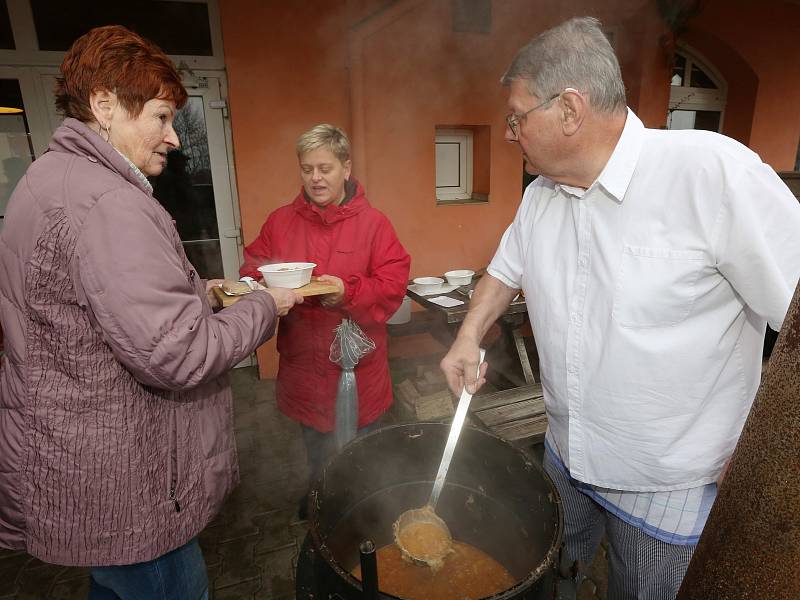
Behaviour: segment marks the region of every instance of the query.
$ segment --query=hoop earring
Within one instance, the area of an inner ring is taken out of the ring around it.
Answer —
[[[101,129],[100,133],[101,139],[103,130],[105,130],[106,134],[105,141],[109,143],[110,143],[110,126],[106,125],[105,126],[101,125],[100,128]]]

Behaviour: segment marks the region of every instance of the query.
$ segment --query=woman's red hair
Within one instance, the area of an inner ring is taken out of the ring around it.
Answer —
[[[139,116],[145,103],[154,98],[172,100],[179,109],[185,104],[188,96],[176,68],[164,52],[156,45],[122,26],[112,25],[93,29],[75,41],[64,57],[55,91],[57,109],[67,117],[73,117],[85,122],[92,122],[94,118],[88,101],[92,93],[99,90],[106,90],[116,93],[118,100],[133,118]]]

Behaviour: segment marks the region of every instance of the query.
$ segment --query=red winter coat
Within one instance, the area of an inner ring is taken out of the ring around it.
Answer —
[[[322,210],[306,199],[302,191],[292,203],[276,210],[270,214],[257,239],[245,248],[245,263],[239,272],[252,277],[261,277],[256,267],[272,262],[315,262],[314,275],[330,274],[341,278],[345,287],[344,302],[334,310],[322,307],[318,298],[310,297],[280,320],[277,344],[280,357],[277,385],[278,406],[285,414],[307,426],[323,432],[332,431],[335,423],[335,400],[341,369],[328,358],[335,328],[349,315],[375,343],[376,349],[362,358],[355,369],[359,400],[359,428],[375,421],[392,404],[392,390],[388,367],[386,322],[399,307],[406,290],[410,267],[410,257],[399,241],[389,220],[370,205],[360,184],[347,182],[356,190],[348,202]]]

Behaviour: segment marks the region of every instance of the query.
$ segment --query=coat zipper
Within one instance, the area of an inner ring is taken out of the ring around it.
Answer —
[[[169,500],[173,502],[176,512],[179,513],[181,509],[177,496],[178,472],[177,443],[177,423],[176,410],[171,410],[170,417],[169,448],[169,477],[170,481],[169,496]]]

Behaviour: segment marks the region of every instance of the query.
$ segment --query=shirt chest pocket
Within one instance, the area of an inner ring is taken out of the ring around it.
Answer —
[[[633,328],[670,326],[682,322],[688,315],[696,296],[696,284],[705,263],[704,251],[677,250],[626,245],[623,250],[612,312],[613,318],[623,327]]]

